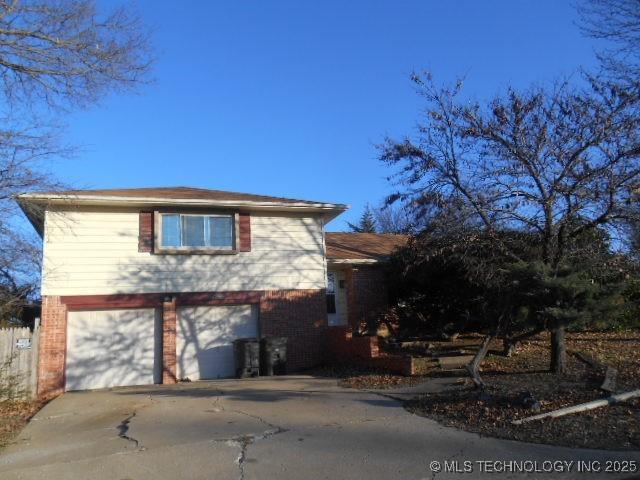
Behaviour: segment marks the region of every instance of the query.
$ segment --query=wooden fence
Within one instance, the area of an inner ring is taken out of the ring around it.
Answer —
[[[11,390],[11,395],[18,395],[28,398],[35,398],[37,390],[38,349],[39,329],[39,319],[36,319],[34,331],[27,328],[0,328],[0,396],[7,396],[7,390]]]

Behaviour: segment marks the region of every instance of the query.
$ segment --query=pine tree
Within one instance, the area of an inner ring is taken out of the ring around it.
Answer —
[[[374,214],[369,204],[367,204],[358,224],[359,225],[355,225],[347,221],[350,229],[354,232],[361,233],[376,233],[377,229],[377,225]]]
[[[617,265],[612,257],[610,268],[600,272],[594,271],[587,265],[576,262],[570,265],[561,265],[554,271],[547,265],[541,262],[516,263],[507,268],[509,277],[515,287],[511,293],[512,304],[526,307],[540,327],[550,329],[552,336],[552,371],[566,371],[566,350],[564,338],[566,327],[586,328],[597,320],[613,319],[621,313],[623,306],[622,292],[626,284],[624,277],[622,265]]]

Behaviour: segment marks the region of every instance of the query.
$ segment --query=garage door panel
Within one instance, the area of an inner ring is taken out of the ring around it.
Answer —
[[[177,355],[178,373],[179,378],[188,378],[193,380],[231,377],[235,374],[232,342],[237,338],[252,337],[258,337],[257,308],[250,305],[238,306],[186,307],[179,308],[178,315]]]
[[[159,381],[161,360],[160,339],[161,332],[159,316],[155,309],[130,309],[126,310],[103,310],[68,312],[68,325],[66,371],[66,390],[79,390],[122,386],[151,384]]]

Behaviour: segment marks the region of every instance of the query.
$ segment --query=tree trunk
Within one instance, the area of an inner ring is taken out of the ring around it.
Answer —
[[[565,325],[559,325],[551,330],[551,371],[557,374],[563,374],[567,372],[566,357],[565,330]]]
[[[477,388],[484,389],[484,383],[481,378],[479,374],[479,368],[482,362],[487,355],[490,343],[495,337],[495,334],[488,334],[485,338],[480,346],[478,351],[471,362],[465,367],[475,384]]]

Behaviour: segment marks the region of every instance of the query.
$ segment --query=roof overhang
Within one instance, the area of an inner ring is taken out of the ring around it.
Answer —
[[[145,208],[164,207],[189,208],[209,208],[242,209],[254,211],[270,211],[307,213],[320,214],[327,223],[348,209],[349,205],[341,204],[305,202],[278,202],[239,200],[173,199],[169,198],[97,196],[77,194],[79,195],[25,193],[14,197],[27,217],[39,234],[42,235],[44,218],[44,211],[53,206],[95,206]]]

